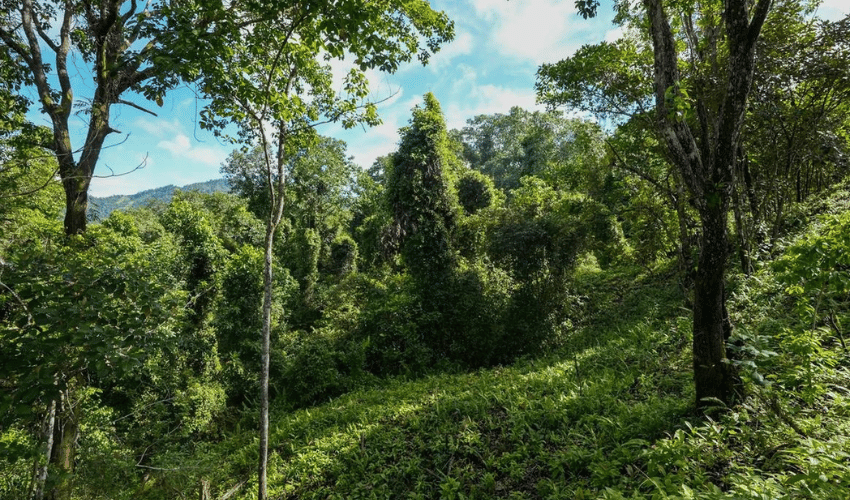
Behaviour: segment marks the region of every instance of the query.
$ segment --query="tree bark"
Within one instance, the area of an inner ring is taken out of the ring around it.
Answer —
[[[72,480],[75,467],[77,441],[79,433],[79,420],[78,409],[73,403],[71,396],[71,388],[59,396],[59,410],[61,410],[57,416],[58,421],[54,428],[54,447],[51,461],[56,471],[56,475],[48,499],[53,500],[70,500],[72,495]]]
[[[259,458],[258,471],[258,500],[265,500],[267,496],[267,474],[269,427],[269,378],[270,356],[271,313],[273,294],[273,248],[275,225],[270,214],[266,229],[265,242],[264,265],[263,281],[264,285],[262,347],[261,362],[260,395],[261,401]]]
[[[728,205],[718,204],[715,208],[701,212],[702,226],[702,244],[694,290],[693,327],[693,365],[697,406],[701,408],[712,405],[712,400],[718,400],[725,404],[730,403],[737,391],[736,384],[738,378],[734,371],[734,366],[728,363],[725,343],[727,331],[731,329],[725,314],[724,278],[727,256],[727,233],[726,229]]]
[[[41,500],[44,498],[45,486],[48,475],[48,469],[51,457],[51,453],[53,448],[54,430],[56,417],[56,399],[52,399],[50,403],[43,426],[42,433],[42,437],[44,441],[42,452],[43,462],[36,467],[33,480],[34,492],[31,493],[34,500]],[[38,464],[41,457],[35,459]]]
[[[285,177],[287,129],[286,124],[281,122],[278,126],[277,135],[277,151],[274,157],[275,161],[272,165],[272,156],[269,151],[270,145],[262,132],[261,139],[266,165],[266,180],[269,193],[270,206],[266,227],[264,263],[264,285],[262,347],[260,436],[260,454],[258,468],[258,500],[267,500],[267,476],[269,429],[269,385],[270,347],[273,289],[273,248],[275,233],[282,219],[285,201]],[[262,121],[258,119],[258,128],[262,131]]]
[[[732,330],[725,313],[724,277],[728,251],[727,216],[734,180],[734,170],[746,106],[754,69],[755,45],[771,4],[771,0],[758,0],[751,19],[748,0],[725,0],[723,16],[728,47],[728,63],[724,74],[712,75],[720,81],[724,81],[725,93],[717,104],[713,103],[714,95],[693,95],[699,115],[697,134],[693,132],[687,117],[680,115],[675,100],[685,98],[679,91],[681,84],[678,66],[677,43],[661,0],[644,0],[653,46],[657,126],[666,146],[669,159],[681,172],[682,178],[697,207],[702,225],[701,248],[694,292],[693,359],[697,407],[702,409],[713,404],[714,399],[728,405],[734,400],[739,380],[732,364],[726,358],[725,340]],[[710,62],[717,63],[718,54],[714,53]]]

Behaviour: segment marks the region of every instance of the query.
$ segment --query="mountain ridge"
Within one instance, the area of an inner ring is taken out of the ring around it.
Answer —
[[[90,220],[100,220],[106,218],[115,210],[127,210],[133,208],[143,207],[154,201],[169,202],[176,190],[187,191],[197,191],[203,193],[228,192],[231,188],[224,177],[203,182],[193,183],[182,186],[176,186],[172,184],[142,191],[129,195],[115,195],[104,197],[90,197],[88,216]]]

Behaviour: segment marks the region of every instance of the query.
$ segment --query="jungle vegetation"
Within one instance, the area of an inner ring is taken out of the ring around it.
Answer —
[[[197,2],[45,1],[0,4],[0,157],[0,497],[18,499],[326,498],[565,499],[842,499],[850,496],[850,242],[850,18],[828,23],[811,17],[810,4],[795,0],[617,3],[617,22],[626,28],[620,40],[581,47],[572,57],[538,68],[536,91],[546,110],[472,116],[461,129],[448,129],[438,97],[428,92],[413,109],[394,152],[367,166],[355,165],[344,142],[318,134],[317,124],[335,120],[348,127],[379,121],[364,74],[370,68],[392,71],[415,56],[424,62],[454,35],[452,22],[423,1],[361,0],[243,3]],[[198,82],[207,99],[201,124],[240,145],[220,167],[230,192],[176,191],[169,200],[132,205],[88,220],[88,189],[114,106],[126,105],[122,94],[137,91],[155,103],[179,82]],[[62,63],[75,52],[97,71],[86,144],[70,145],[66,122],[75,98]],[[320,54],[339,58],[347,51],[360,59],[342,94],[335,92]],[[35,88],[51,128],[28,123],[25,87]],[[48,80],[41,50],[52,52],[59,78]],[[595,0],[577,1],[582,16],[596,15]]]

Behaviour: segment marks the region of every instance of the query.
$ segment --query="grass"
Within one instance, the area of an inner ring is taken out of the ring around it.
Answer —
[[[577,293],[583,304],[564,347],[541,358],[521,360],[513,365],[467,373],[433,375],[417,380],[394,379],[383,387],[352,393],[321,406],[292,413],[275,413],[272,420],[272,455],[269,480],[271,498],[594,498],[601,488],[616,486],[639,472],[637,464],[645,447],[690,418],[693,396],[689,370],[689,321],[683,318],[677,289],[661,276],[649,277],[634,269],[621,274],[588,272],[578,277]],[[224,444],[217,452],[230,456],[225,476],[238,477],[252,472],[255,454],[252,434],[248,432]],[[235,481],[221,478],[220,488],[225,489]]]

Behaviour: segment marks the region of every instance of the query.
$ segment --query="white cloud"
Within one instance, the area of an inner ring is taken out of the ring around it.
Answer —
[[[817,16],[830,21],[836,21],[850,14],[850,4],[847,3],[847,0],[822,0],[822,1],[817,11]]]
[[[180,133],[182,127],[176,119],[170,122],[162,119],[154,120],[149,119],[146,117],[141,117],[134,121],[134,126],[139,128],[156,137],[164,137],[173,134]]]
[[[163,140],[158,143],[157,147],[167,150],[175,157],[189,159],[208,165],[218,166],[225,158],[221,151],[211,148],[194,146],[191,142],[188,137],[181,133],[178,133],[173,140]]]
[[[611,43],[615,42],[620,39],[624,36],[626,31],[623,26],[619,26],[606,32],[604,38],[605,41]]]
[[[581,45],[576,40],[574,27],[585,30],[589,29],[589,25],[581,26],[580,22],[589,23],[576,16],[576,11],[572,1],[554,0],[527,0],[510,2],[503,0],[472,0],[473,5],[478,14],[489,23],[490,31],[489,36],[490,46],[501,53],[527,60],[536,64],[555,59],[561,59],[570,55]]]
[[[519,89],[489,84],[485,84],[469,89],[469,98],[465,100],[455,100],[451,102],[445,111],[447,125],[448,129],[459,129],[465,126],[467,120],[481,114],[508,113],[512,107],[517,106],[527,110],[540,110],[544,108],[536,103],[536,95],[534,89]]]
[[[467,32],[461,32],[452,42],[446,46],[442,47],[440,51],[433,55],[430,59],[427,67],[434,73],[439,73],[449,67],[454,59],[461,56],[471,54],[474,47],[474,40],[471,34]]]

